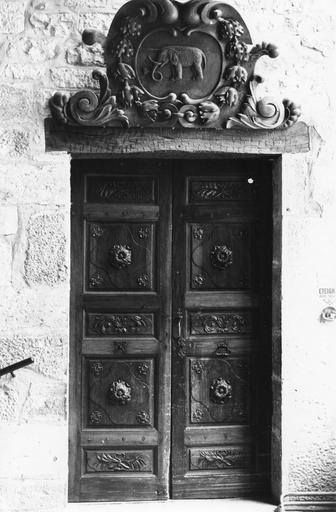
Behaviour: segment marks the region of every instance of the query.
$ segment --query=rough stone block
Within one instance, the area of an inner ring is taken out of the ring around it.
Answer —
[[[58,512],[62,511],[66,501],[66,479],[46,479],[42,480],[28,479],[24,480],[20,479],[15,480],[5,479],[0,479],[1,492],[0,501],[0,508],[1,512],[34,512],[38,511],[49,512]]]
[[[80,13],[79,18],[78,25],[78,29],[81,34],[85,29],[91,29],[93,28],[107,35],[114,16],[114,12],[98,12],[92,13]]]
[[[106,7],[107,5],[107,0],[64,0],[64,6],[72,10],[78,11],[80,9],[85,11],[88,10],[102,9]]]
[[[3,71],[3,77],[10,79],[8,80],[27,81],[37,81],[40,85],[47,82],[48,74],[43,66],[37,67],[36,66],[27,64],[27,65],[22,64],[22,62],[10,62],[4,66]]]
[[[26,286],[22,281],[19,281],[17,290],[12,287],[5,287],[1,290],[0,313],[0,332],[7,333],[29,333],[34,332],[38,336],[42,336],[46,333],[53,332],[61,333],[64,340],[67,340],[69,315],[68,309],[69,299],[69,288],[67,282],[63,285],[54,288],[46,287],[31,288]],[[12,279],[13,283],[17,281],[13,268]]]
[[[30,357],[34,360],[34,364],[29,367],[30,372],[33,370],[52,379],[60,380],[64,380],[66,372],[67,349],[67,345],[62,337],[56,336],[52,336],[32,337],[15,335],[11,337],[4,337],[0,338],[0,354],[1,366],[6,366]]]
[[[25,7],[24,2],[18,1],[3,0],[1,5],[0,16],[0,33],[9,34],[14,34],[22,32],[24,29],[24,9]]]
[[[0,85],[0,108],[2,120],[21,119],[26,119],[33,116],[33,105],[32,90],[20,87],[4,85]]]
[[[27,128],[2,128],[0,131],[0,158],[12,157],[13,158],[19,158],[25,156],[29,153],[31,141],[31,131]]]
[[[76,16],[72,13],[68,12],[55,12],[51,13],[42,11],[36,11],[30,16],[29,20],[31,25],[36,31],[40,32],[45,35],[58,37],[62,37],[69,36],[74,29],[75,25]]]
[[[11,274],[12,266],[11,268],[12,258],[12,245],[11,241],[6,238],[2,236],[0,239],[0,260],[1,264],[0,281],[0,286],[9,286],[11,281]],[[0,208],[0,216],[1,214],[1,206]]]
[[[23,39],[21,44],[23,53],[33,62],[39,64],[55,58],[61,53],[61,49],[58,43],[53,40],[48,39],[24,38]]]
[[[0,202],[3,204],[28,204],[65,205],[70,203],[70,166],[69,162],[65,162],[60,159],[60,162],[55,163],[47,161],[33,164],[27,163],[17,165],[16,162],[10,163],[0,163]]]
[[[18,223],[18,217],[17,208],[14,206],[0,206],[0,235],[11,235],[17,233]]]
[[[14,383],[5,377],[3,377],[0,386],[0,424],[11,423],[16,422],[18,418],[18,409],[19,397],[14,385]]]
[[[23,401],[19,411],[19,423],[53,423],[62,424],[66,418],[66,386],[65,382],[55,381],[35,374],[32,372],[26,372],[29,379],[25,394],[22,394]]]
[[[65,280],[67,276],[66,251],[66,239],[64,222],[64,216],[60,214],[44,214],[31,217],[28,226],[28,245],[25,264],[25,275],[26,279],[29,284],[45,284],[52,286]]]
[[[78,89],[87,87],[90,88],[98,88],[98,82],[92,78],[92,73],[93,69],[67,68],[69,67],[60,67],[56,68],[52,68],[50,71],[50,76],[53,83],[56,87],[65,89],[74,88]]]
[[[54,478],[61,478],[67,473],[67,427],[62,425],[41,424],[4,425],[0,426],[0,451],[2,455],[1,461],[5,463],[0,464],[0,483],[2,478],[18,479],[37,478],[43,479]],[[15,443],[8,441],[15,439]]]
[[[100,43],[96,43],[90,47],[85,45],[82,43],[77,46],[73,48],[67,50],[66,55],[66,59],[69,64],[73,65],[96,66],[104,66],[105,64],[103,53],[103,49]]]

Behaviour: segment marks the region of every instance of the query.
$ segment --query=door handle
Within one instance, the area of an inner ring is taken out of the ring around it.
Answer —
[[[176,316],[176,321],[177,323],[176,328],[176,332],[177,334],[174,339],[174,344],[176,352],[179,358],[183,359],[186,355],[186,341],[182,334],[183,310],[179,308],[177,311]]]

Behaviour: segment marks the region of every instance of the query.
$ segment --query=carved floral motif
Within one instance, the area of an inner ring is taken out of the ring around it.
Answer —
[[[244,455],[239,449],[233,448],[226,448],[228,449],[216,450],[204,450],[199,453],[198,464],[202,469],[223,469],[228,468],[241,467],[242,463],[244,459]]]
[[[256,61],[264,55],[274,59],[279,55],[275,45],[264,43],[252,47],[248,29],[235,9],[225,4],[201,0],[194,0],[182,5],[171,0],[142,0],[140,6],[137,0],[133,0],[121,7],[113,21],[107,37],[98,32],[87,30],[83,32],[83,42],[90,45],[98,41],[104,46],[107,69],[107,77],[96,70],[92,75],[100,83],[100,94],[84,89],[69,97],[57,92],[49,102],[53,117],[63,124],[89,126],[145,126],[152,124],[167,126],[181,125],[188,128],[205,126],[216,128],[246,127],[271,129],[291,126],[300,117],[300,109],[289,101],[275,103],[267,98],[258,101],[254,94],[254,69]],[[245,103],[248,86],[252,95]],[[226,65],[224,73],[222,64]]]
[[[147,203],[152,201],[152,182],[150,181],[136,182],[119,179],[111,180],[100,183],[96,186],[94,201],[115,202],[143,202]],[[94,185],[92,184],[92,189]]]
[[[301,107],[297,105],[289,100],[284,100],[281,102],[274,98],[270,97],[259,99],[256,94],[257,85],[262,81],[261,77],[256,75],[249,85],[251,95],[247,97],[247,101],[243,104],[241,112],[237,114],[237,117],[230,117],[227,123],[227,128],[237,127],[255,129],[275,129],[281,127],[287,128],[295,124],[301,115]]]
[[[91,224],[90,229],[90,233],[92,238],[96,238],[97,239],[103,236],[104,232],[104,228],[98,224]]]
[[[104,368],[102,363],[100,362],[92,362],[91,365],[91,372],[96,376],[101,376]]]
[[[211,249],[210,256],[210,260],[212,265],[215,269],[222,270],[227,268],[232,265],[233,261],[233,255],[232,250],[225,245],[216,245]]]
[[[205,231],[203,227],[199,226],[194,226],[193,231],[193,236],[194,238],[199,240],[203,240],[204,238]]]
[[[101,288],[105,286],[105,279],[103,275],[100,272],[96,272],[89,277],[89,286],[93,288]]]
[[[248,182],[238,181],[199,181],[193,180],[191,184],[191,202],[204,201],[222,201],[245,200],[252,200],[255,196],[255,188],[251,186]]]
[[[132,393],[131,387],[128,383],[124,381],[119,380],[112,383],[109,388],[108,393],[110,400],[117,403],[121,405],[125,405],[131,401]]]
[[[199,287],[200,288],[204,286],[205,284],[205,279],[203,275],[199,274],[193,276],[193,283],[195,287]]]
[[[89,314],[88,327],[88,334],[91,335],[97,335],[96,334],[104,336],[111,335],[121,335],[144,334],[152,334],[152,316],[148,314],[119,314],[101,315],[103,314],[95,315]]]
[[[201,422],[203,418],[204,415],[202,411],[203,410],[197,409],[193,412],[193,421],[197,422]]]
[[[123,472],[137,472],[142,470],[146,465],[145,460],[140,456],[130,454],[126,453],[104,453],[100,454],[97,454],[96,457],[97,462],[95,466],[96,471]]]
[[[128,127],[129,123],[128,118],[123,110],[118,107],[116,99],[112,94],[108,84],[107,76],[98,71],[94,71],[92,74],[93,79],[98,80],[100,87],[100,92],[99,96],[93,91],[86,89],[79,91],[69,98],[63,94],[58,92],[49,100],[50,109],[54,119],[64,124],[73,125],[91,126]]]
[[[211,334],[234,333],[243,332],[247,327],[246,317],[245,319],[241,314],[228,313],[208,314],[201,313],[203,314],[196,314],[191,316],[192,326],[192,334]]]
[[[148,411],[144,410],[143,411],[139,411],[136,416],[136,419],[138,423],[143,424],[150,424],[150,415]]]
[[[89,417],[89,422],[94,425],[96,425],[102,423],[103,419],[103,414],[99,411],[93,410],[95,411],[90,412]]]
[[[149,237],[150,233],[150,227],[148,226],[141,226],[138,231],[138,237],[141,239],[147,239]]]
[[[210,386],[210,400],[217,404],[224,404],[227,400],[232,398],[232,387],[229,382],[222,378],[218,378],[213,380]]]
[[[128,346],[126,342],[120,342],[115,344],[115,351],[123,354],[127,352],[127,348]]]
[[[147,375],[149,371],[149,365],[145,363],[142,363],[138,365],[136,369],[137,369],[137,372],[141,375]]]
[[[131,248],[127,245],[115,244],[111,249],[109,253],[109,258],[110,264],[114,267],[119,270],[127,267],[132,264],[132,252]]]
[[[141,275],[137,277],[137,283],[139,287],[145,288],[149,287],[150,283],[150,278],[148,274],[141,274]]]
[[[178,337],[175,341],[175,348],[177,356],[181,359],[183,359],[186,357],[187,347],[186,340],[182,337]]]
[[[192,369],[197,375],[201,376],[205,368],[204,364],[200,361],[198,360],[192,363]]]

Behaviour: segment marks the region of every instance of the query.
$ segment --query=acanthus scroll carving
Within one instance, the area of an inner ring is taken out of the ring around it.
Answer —
[[[287,128],[296,122],[300,115],[300,108],[289,100],[258,99],[255,94],[255,87],[259,80],[254,73],[255,64],[260,57],[276,58],[279,53],[275,44],[263,43],[253,46],[248,29],[240,15],[233,7],[219,1],[195,0],[182,4],[174,0],[144,0],[139,4],[138,0],[132,0],[122,6],[114,18],[107,37],[93,30],[83,31],[83,43],[91,45],[98,41],[104,45],[107,75],[94,71],[93,76],[100,84],[100,94],[85,88],[69,98],[61,93],[54,94],[50,101],[51,112],[56,121],[70,125],[136,127],[156,125],[170,127],[181,125],[188,128],[241,128],[264,129]]]

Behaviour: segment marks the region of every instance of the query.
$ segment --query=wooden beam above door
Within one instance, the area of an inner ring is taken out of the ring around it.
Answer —
[[[286,130],[198,130],[161,128],[149,129],[130,128],[126,130],[117,128],[72,127],[61,125],[49,118],[45,120],[46,151],[61,151],[79,155],[87,158],[100,156],[108,158],[132,157],[179,158],[202,155],[211,158],[227,155],[270,155],[288,153],[304,153],[310,151],[313,141],[318,135],[314,128],[301,122]]]

